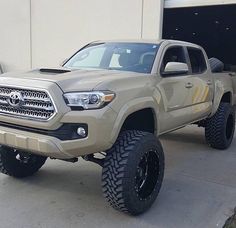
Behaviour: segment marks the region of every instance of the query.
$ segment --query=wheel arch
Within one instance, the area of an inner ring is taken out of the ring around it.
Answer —
[[[115,124],[111,133],[111,143],[114,144],[118,136],[122,130],[139,130],[146,131],[152,133],[156,135],[158,134],[158,120],[157,116],[158,114],[158,110],[159,110],[152,98],[149,98],[145,97],[147,98],[143,98],[132,100],[134,101],[129,102],[121,108],[116,119]],[[148,119],[144,122],[142,118],[142,117],[147,115]],[[139,123],[139,126],[135,125]],[[133,127],[130,126],[133,125]]]
[[[225,92],[222,97],[220,101],[220,103],[225,102],[223,103],[228,103],[232,105],[233,95],[230,91],[226,92]]]
[[[231,89],[225,90],[220,89],[216,89],[215,95],[213,103],[212,112],[210,116],[213,116],[217,111],[219,107],[219,106],[222,102],[231,104],[232,106],[233,104],[233,91]]]

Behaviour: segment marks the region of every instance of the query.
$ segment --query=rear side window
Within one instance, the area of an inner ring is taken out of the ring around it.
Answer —
[[[187,48],[188,50],[188,52],[192,69],[192,73],[195,74],[200,74],[206,71],[207,67],[205,58],[203,53],[200,49],[192,48]]]

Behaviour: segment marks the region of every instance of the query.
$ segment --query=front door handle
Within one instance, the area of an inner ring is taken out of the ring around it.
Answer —
[[[212,81],[210,80],[208,80],[207,83],[207,85],[212,85]]]
[[[185,85],[185,88],[189,88],[188,89],[193,87],[193,84],[191,82],[187,82]]]

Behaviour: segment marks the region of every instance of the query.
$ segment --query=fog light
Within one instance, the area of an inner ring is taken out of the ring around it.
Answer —
[[[77,130],[77,134],[80,136],[85,137],[86,135],[86,131],[83,127],[79,127]]]

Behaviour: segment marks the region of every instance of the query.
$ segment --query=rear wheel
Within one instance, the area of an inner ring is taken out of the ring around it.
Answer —
[[[45,157],[27,153],[26,152],[11,148],[1,146],[0,149],[0,172],[1,172],[7,175],[15,177],[20,178],[26,177],[32,175],[40,169],[44,164],[47,158]]]
[[[209,145],[214,148],[219,149],[227,149],[231,144],[234,135],[235,127],[235,111],[233,106],[232,106],[228,103],[221,103],[216,113],[210,118],[206,121],[205,134],[206,140]]]
[[[142,213],[149,209],[155,200],[158,194],[162,184],[164,173],[164,155],[161,144],[154,135],[150,133],[132,130],[134,131],[126,131],[122,132],[114,146],[108,152],[104,164],[102,178],[103,191],[105,197],[111,206],[120,211],[129,213],[133,215],[137,215]]]

